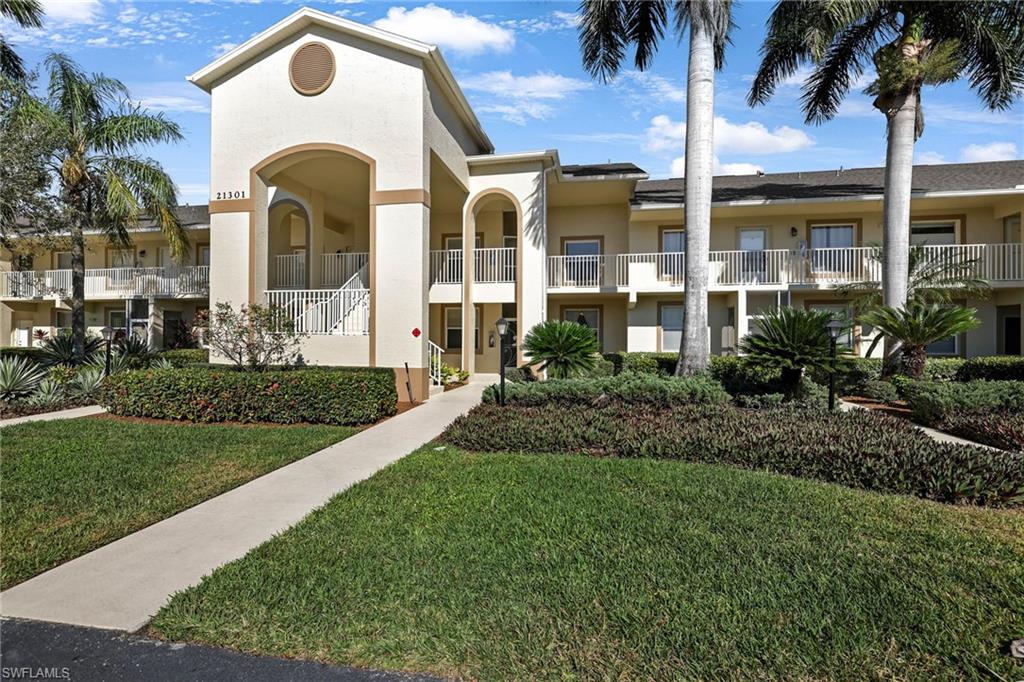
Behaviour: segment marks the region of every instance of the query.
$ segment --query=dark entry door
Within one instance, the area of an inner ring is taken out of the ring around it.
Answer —
[[[1003,318],[1004,353],[1008,355],[1022,355],[1021,323],[1021,317],[1016,317],[1007,316]]]

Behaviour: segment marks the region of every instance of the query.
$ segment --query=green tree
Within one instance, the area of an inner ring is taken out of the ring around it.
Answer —
[[[574,322],[555,320],[549,320],[537,324],[527,333],[523,343],[524,353],[533,365],[539,363],[541,370],[546,370],[550,378],[561,379],[579,375],[594,368],[598,359],[599,343],[595,331],[587,326]]]
[[[708,273],[713,166],[714,72],[723,66],[725,50],[733,24],[731,17],[731,0],[623,0],[584,0],[580,7],[579,38],[585,69],[605,82],[615,76],[626,58],[627,48],[634,47],[634,67],[642,71],[650,67],[672,15],[671,29],[680,40],[689,31],[685,164],[685,275],[683,331],[676,375],[703,372],[708,367],[710,352],[707,334],[708,318]]]
[[[831,357],[831,337],[826,325],[833,319],[831,312],[789,307],[770,308],[758,318],[757,330],[740,340],[739,348],[749,362],[755,365],[781,370],[780,380],[786,393],[793,396],[799,389],[806,369],[829,369]]]
[[[920,378],[923,374],[927,357],[926,350],[927,346],[940,340],[969,331],[977,327],[979,323],[975,316],[976,310],[967,308],[912,302],[901,308],[883,306],[865,313],[861,319],[864,323],[872,325],[884,336],[900,343],[901,362],[899,371],[912,378]]]
[[[174,211],[177,202],[175,185],[159,163],[138,153],[137,147],[183,139],[179,127],[161,114],[152,114],[131,103],[128,91],[121,82],[98,74],[87,75],[64,54],[51,54],[45,62],[49,80],[45,97],[24,99],[14,116],[21,121],[44,129],[58,141],[47,161],[68,226],[72,258],[72,328],[76,357],[85,358],[84,272],[85,231],[98,231],[115,245],[131,244],[129,229],[136,227],[144,216],[153,220],[166,238],[174,257],[180,261],[188,254],[188,241]]]
[[[794,73],[802,64],[809,63],[814,70],[803,85],[802,102],[807,122],[817,124],[833,119],[852,84],[872,62],[878,76],[864,92],[874,97],[874,105],[887,119],[887,146],[883,207],[883,301],[888,307],[901,307],[908,301],[910,203],[914,144],[925,128],[920,94],[924,85],[936,85],[966,78],[985,106],[993,110],[1008,109],[1024,88],[1024,3],[1015,0],[919,2],[900,0],[789,0],[777,3],[770,18],[762,51],[762,60],[748,96],[750,105],[766,104],[780,82]],[[886,364],[898,362],[897,347],[887,345]]]
[[[43,9],[39,0],[0,0],[0,17],[11,20],[23,28],[38,28],[42,26]],[[17,81],[24,80],[26,76],[23,61],[3,35],[0,35],[0,76]]]

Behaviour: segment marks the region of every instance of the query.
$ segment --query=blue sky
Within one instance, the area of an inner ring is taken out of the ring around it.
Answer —
[[[627,67],[613,84],[596,82],[582,69],[575,32],[576,3],[514,2],[288,2],[265,0],[198,0],[183,2],[79,0],[43,0],[49,15],[43,30],[23,31],[6,24],[1,28],[32,67],[53,49],[68,53],[87,69],[121,79],[144,106],[165,112],[186,130],[187,142],[151,151],[169,170],[179,186],[183,202],[205,203],[208,197],[209,97],[183,78],[229,49],[305,5],[440,45],[447,60],[499,152],[558,148],[563,163],[633,161],[657,178],[681,175],[684,136],[686,50],[673,39],[666,40],[651,70],[641,74]],[[716,84],[716,172],[736,174],[882,165],[885,156],[884,119],[859,88],[852,92],[836,119],[822,126],[805,126],[798,106],[800,75],[782,87],[769,105],[750,110],[744,102],[771,4],[747,1],[737,6],[734,39]],[[1024,152],[1024,105],[1019,101],[1009,112],[987,112],[963,82],[929,89],[923,94],[927,129],[917,145],[917,162],[932,163],[1020,158]]]

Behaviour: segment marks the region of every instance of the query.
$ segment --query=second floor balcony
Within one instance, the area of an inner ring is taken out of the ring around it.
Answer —
[[[167,298],[206,298],[209,293],[209,266],[144,267],[133,267],[85,269],[84,288],[85,298],[94,300],[156,297]],[[69,299],[72,294],[72,271],[68,269],[54,270],[22,271],[0,271],[0,298],[18,300]]]
[[[828,287],[850,283],[880,281],[882,270],[879,249],[873,246],[800,250],[710,251],[708,267],[709,288],[795,285]],[[548,288],[553,291],[624,290],[653,292],[681,288],[685,281],[685,253],[638,253],[608,255],[548,257]],[[1024,244],[970,244],[923,246],[926,266],[942,265],[943,269],[986,280],[994,284],[1009,283],[1024,283]]]

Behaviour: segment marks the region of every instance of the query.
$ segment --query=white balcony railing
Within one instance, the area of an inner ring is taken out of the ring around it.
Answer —
[[[515,281],[516,269],[516,250],[513,246],[499,248],[482,248],[474,249],[474,277],[476,283],[509,283]],[[430,252],[430,284],[460,284],[463,280],[464,252],[460,250],[435,250]]]
[[[369,334],[369,289],[333,289],[314,290],[270,290],[266,292],[268,305],[280,309],[283,317],[290,321],[295,331],[313,335],[341,335],[356,336]]]
[[[612,267],[615,263],[614,257],[605,255],[584,255],[582,256],[549,256],[548,261],[548,287],[553,288],[591,288],[611,286],[616,286],[616,276]]]
[[[328,253],[322,254],[321,265],[321,276],[322,284],[326,287],[339,286],[346,282],[355,274],[368,263],[368,253],[361,252],[357,253]]]
[[[831,285],[881,280],[880,251],[874,247],[847,247],[806,250],[715,251],[709,253],[709,286],[731,286],[809,284]],[[648,289],[683,286],[685,278],[685,253],[643,253],[639,254],[621,254],[615,257],[614,285],[609,283],[610,275],[603,256],[549,256],[548,261],[549,288],[589,288],[597,286],[612,286]],[[963,273],[995,283],[1024,281],[1024,243],[1000,244],[931,245],[923,247],[927,263],[943,263],[955,270],[959,264]]]
[[[207,296],[209,291],[209,266],[174,266],[160,267],[86,269],[84,275],[84,294],[87,299],[133,298],[154,296],[163,297],[192,297]],[[71,270],[53,270],[45,271],[0,272],[0,297],[29,299],[54,297],[64,299],[70,298],[72,294]]]
[[[278,288],[293,289],[303,289],[306,285],[306,260],[304,253],[292,254],[274,255],[274,286]]]

